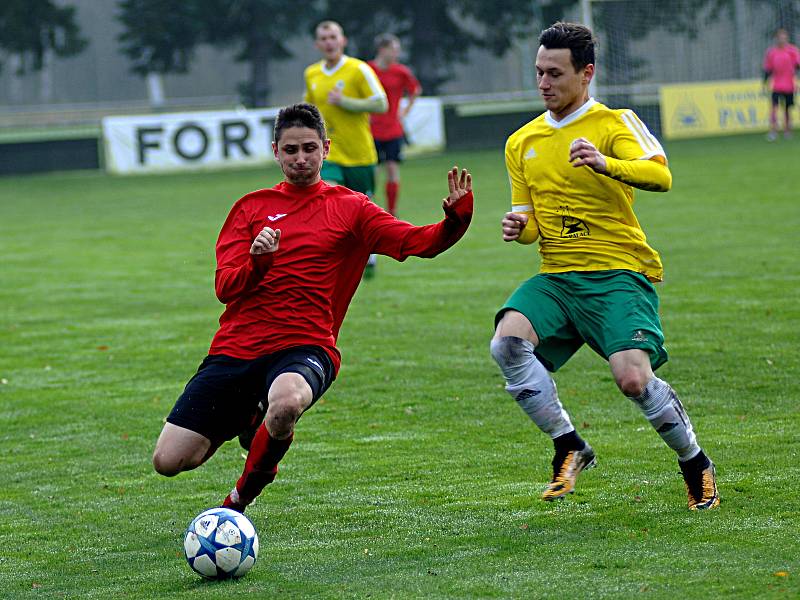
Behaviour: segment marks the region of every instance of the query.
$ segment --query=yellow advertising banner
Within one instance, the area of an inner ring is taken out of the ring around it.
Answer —
[[[667,139],[673,139],[766,131],[769,127],[770,95],[763,89],[761,80],[746,80],[721,81],[686,84],[673,84],[660,86],[660,100],[662,135]]]

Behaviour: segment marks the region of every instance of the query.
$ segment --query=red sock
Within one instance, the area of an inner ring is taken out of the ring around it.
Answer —
[[[265,486],[273,481],[278,471],[278,464],[288,450],[293,440],[293,434],[282,440],[272,438],[263,423],[258,429],[251,445],[242,475],[239,479],[233,492],[223,501],[223,506],[235,508],[240,510],[247,506],[261,493]]]
[[[394,182],[388,181],[386,185],[387,209],[390,214],[396,216],[396,211],[397,203],[399,192],[399,182]]]

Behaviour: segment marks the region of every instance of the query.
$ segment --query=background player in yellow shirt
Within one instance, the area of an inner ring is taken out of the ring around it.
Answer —
[[[369,113],[385,113],[388,108],[387,96],[375,73],[367,63],[344,54],[347,41],[341,26],[333,21],[323,21],[315,28],[315,44],[324,59],[307,67],[304,72],[305,86],[304,100],[317,106],[323,116],[331,142],[330,153],[323,166],[321,176],[326,182],[342,185],[373,198],[375,186],[375,169],[378,159],[370,127]],[[376,255],[372,255],[365,271],[367,278],[374,273]]]
[[[503,240],[530,244],[538,239],[542,260],[541,273],[521,284],[498,313],[490,351],[504,374],[507,390],[541,430],[550,435],[554,443],[553,478],[541,497],[545,500],[560,499],[573,491],[578,473],[596,463],[594,450],[578,435],[559,399],[552,375],[585,343],[608,361],[619,390],[637,405],[668,446],[676,452],[687,489],[690,510],[713,508],[719,504],[714,465],[698,445],[691,423],[673,388],[653,374],[667,359],[658,311],[658,297],[650,281],[662,280],[660,255],[649,246],[632,209],[634,188],[668,192],[672,179],[662,146],[631,110],[612,110],[589,97],[588,86],[594,74],[594,41],[591,30],[579,24],[557,23],[541,33],[536,61],[537,80],[547,111],[510,136],[506,146],[506,163],[512,190],[512,210],[502,218]]]

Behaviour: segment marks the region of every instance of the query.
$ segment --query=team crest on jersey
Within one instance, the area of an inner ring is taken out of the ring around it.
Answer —
[[[524,159],[528,160],[529,159],[535,158],[537,155],[533,147],[531,147],[525,152],[524,157]]]
[[[566,238],[570,238],[585,237],[590,235],[590,230],[584,221],[575,217],[567,215],[562,216],[562,222],[561,237]]]
[[[562,225],[560,237],[565,238],[571,238],[586,237],[590,235],[590,231],[585,222],[581,219],[574,217],[570,214],[569,206],[563,205],[559,207],[559,212],[561,213]]]

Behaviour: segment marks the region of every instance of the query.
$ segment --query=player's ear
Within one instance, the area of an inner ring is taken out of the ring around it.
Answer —
[[[591,81],[593,77],[595,68],[594,64],[587,64],[583,70],[583,77],[584,83],[588,85]]]
[[[323,152],[323,159],[327,158],[327,157],[329,153],[331,144],[331,140],[326,138],[323,142],[322,148]]]
[[[272,147],[274,155],[274,156],[277,160],[279,157],[278,146],[276,142],[274,140],[272,143]]]

